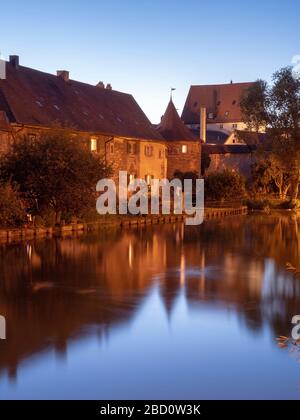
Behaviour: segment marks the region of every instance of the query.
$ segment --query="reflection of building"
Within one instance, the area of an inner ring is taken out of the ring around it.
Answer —
[[[111,329],[128,322],[136,316],[152,289],[156,288],[169,317],[173,314],[179,297],[185,299],[188,306],[192,308],[208,305],[213,308],[229,308],[245,321],[246,328],[259,329],[265,323],[275,332],[275,336],[283,334],[290,325],[291,315],[296,313],[300,303],[300,288],[298,281],[281,271],[287,260],[296,265],[300,255],[299,237],[300,217],[274,216],[267,217],[259,216],[207,222],[200,227],[186,227],[182,224],[150,227],[125,231],[117,230],[70,239],[52,239],[33,242],[31,246],[21,245],[1,248],[0,257],[0,313],[6,317],[9,337],[4,346],[0,346],[0,372],[6,368],[13,377],[21,360],[47,348],[53,349],[60,355],[67,351],[69,340],[78,339],[86,334],[97,333],[100,339]],[[289,238],[285,243],[281,238]]]
[[[58,71],[56,76],[20,66],[18,56],[11,56],[6,65],[6,79],[0,81],[0,152],[7,150],[11,142],[15,141],[19,135],[27,135],[33,138],[37,137],[41,131],[47,129],[57,123],[70,128],[92,151],[103,155],[108,163],[112,165],[115,175],[121,170],[127,170],[133,177],[137,176],[143,178],[152,177],[161,178],[165,177],[167,168],[164,139],[160,135],[153,127],[135,100],[131,95],[112,90],[111,84],[105,88],[103,82],[94,86],[71,80],[67,71]]]

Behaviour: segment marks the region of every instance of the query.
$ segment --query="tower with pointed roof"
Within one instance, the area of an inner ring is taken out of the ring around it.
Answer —
[[[195,136],[189,128],[185,126],[183,122],[180,118],[171,97],[170,101],[160,123],[157,128],[162,137],[166,140],[168,153],[167,162],[168,169],[167,172],[168,179],[173,179],[176,172],[186,173],[195,172],[199,176],[201,173],[201,140]]]

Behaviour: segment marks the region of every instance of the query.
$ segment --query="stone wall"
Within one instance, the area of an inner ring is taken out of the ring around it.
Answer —
[[[199,141],[191,142],[192,141],[187,142],[181,141],[183,142],[168,142],[168,165],[167,176],[169,179],[173,178],[176,171],[187,172],[197,172],[198,176],[202,172],[200,171],[201,159],[201,145]],[[183,146],[187,146],[187,153],[183,153]]]

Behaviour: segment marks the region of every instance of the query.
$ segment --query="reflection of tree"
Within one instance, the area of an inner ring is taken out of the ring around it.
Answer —
[[[296,340],[294,340],[288,337],[282,336],[280,336],[277,340],[278,346],[279,348],[287,350],[292,354],[293,354],[298,362],[300,362],[300,339]]]
[[[155,226],[124,231],[112,230],[71,239],[53,239],[34,241],[26,245],[0,247],[0,311],[7,319],[8,341],[0,349],[0,369],[7,368],[13,376],[21,359],[48,347],[53,348],[61,355],[65,352],[70,339],[81,336],[92,328],[96,329],[100,338],[113,328],[132,319],[146,297],[151,286],[159,282],[160,296],[170,317],[179,294],[184,296],[190,306],[209,304],[216,306],[229,307],[237,313],[245,328],[256,331],[267,325],[274,333],[274,338],[281,334],[288,334],[292,317],[298,312],[300,301],[300,282],[284,270],[287,262],[298,265],[300,253],[298,234],[300,218],[295,214],[258,215],[245,217],[235,217],[207,222],[199,227],[186,227],[179,225]]]

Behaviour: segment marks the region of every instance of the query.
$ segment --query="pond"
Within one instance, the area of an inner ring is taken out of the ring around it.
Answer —
[[[6,340],[0,340],[0,399],[266,399],[300,399],[300,367],[294,355],[279,347],[276,341],[278,336],[291,336],[293,315],[300,315],[300,281],[284,268],[288,262],[300,267],[300,216],[293,213],[278,214],[238,216],[205,222],[201,227],[187,227],[182,224],[146,227],[129,230],[113,230],[68,238],[51,238],[15,245],[1,246],[0,251],[0,314],[6,319]]]

